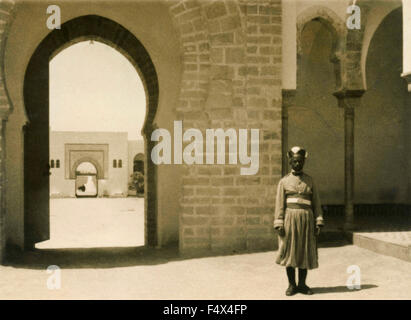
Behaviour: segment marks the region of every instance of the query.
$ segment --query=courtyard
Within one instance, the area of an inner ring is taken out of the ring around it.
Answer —
[[[289,298],[284,295],[287,284],[284,268],[274,264],[276,251],[196,258],[190,258],[179,255],[176,248],[151,249],[143,247],[144,200],[136,198],[111,199],[51,199],[51,240],[38,244],[36,250],[10,259],[6,266],[0,266],[0,299],[185,299],[363,299],[410,299],[411,263],[392,257],[386,256],[342,242],[322,243],[319,250],[320,268],[308,272],[308,283],[316,293],[312,296],[297,295]],[[360,267],[361,290],[351,290],[346,287],[347,280],[351,274],[347,273],[347,268],[353,265]],[[50,275],[46,268],[51,265],[57,265],[61,270],[61,288],[52,290],[46,286]]]
[[[284,295],[287,284],[284,268],[275,265],[274,260],[276,252],[269,252],[190,259],[182,259],[176,252],[169,250],[108,249],[99,251],[95,249],[68,250],[59,252],[36,253],[22,261],[14,262],[0,268],[0,299],[185,299],[355,299],[410,299],[411,267],[410,263],[391,257],[385,256],[351,245],[319,249],[320,268],[309,272],[307,281],[315,293],[312,297],[299,294],[289,298]],[[345,286],[349,275],[346,268],[351,265],[359,265],[361,272],[361,290],[350,290]],[[49,264],[57,264],[61,269],[61,289],[49,290],[46,283],[50,275],[46,270]]]
[[[130,198],[80,198],[50,199],[50,240],[42,242],[35,246],[39,249],[108,247],[136,247],[144,245],[144,198],[128,197]]]

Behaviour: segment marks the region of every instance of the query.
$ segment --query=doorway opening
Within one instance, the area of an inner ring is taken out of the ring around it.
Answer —
[[[97,170],[95,166],[90,162],[82,162],[76,169],[75,189],[75,193],[76,197],[97,197],[98,193],[97,176]]]
[[[50,138],[50,159],[58,159],[60,166],[51,169],[50,182],[50,240],[37,244],[38,248],[52,248],[97,247],[144,246],[144,195],[138,199],[128,194],[129,180],[128,162],[134,160],[128,158],[132,141],[138,141],[142,147],[144,143],[140,132],[144,124],[146,101],[144,87],[135,68],[122,54],[107,44],[92,39],[78,42],[66,48],[53,57],[50,62],[50,89],[49,112]]]
[[[156,203],[152,190],[155,186],[155,168],[147,164],[143,169],[147,184],[142,198],[129,195],[130,176],[133,172],[133,158],[129,159],[130,149],[136,144],[143,147],[139,151],[146,160],[152,148],[146,137],[150,137],[158,99],[158,88],[157,77],[149,55],[142,45],[130,32],[111,20],[97,16],[83,16],[69,21],[62,25],[62,31],[53,31],[42,41],[30,60],[26,73],[24,90],[25,104],[29,122],[25,129],[25,249],[41,249],[155,246],[157,242]]]
[[[336,80],[336,68],[335,49],[339,40],[337,32],[327,19],[319,18],[309,21],[303,26],[299,45],[301,51],[297,61],[297,89],[295,106],[289,108],[289,135],[288,146],[301,145],[310,151],[310,159],[305,166],[308,173],[313,175],[321,183],[319,187],[323,204],[332,205],[343,203],[343,190],[339,187],[344,185],[343,167],[344,151],[344,121],[342,109],[338,107],[337,100],[333,95],[338,84]],[[326,156],[332,151],[336,159],[330,164]],[[328,167],[328,171],[323,169]]]
[[[144,155],[141,153],[137,153],[139,154],[136,154],[133,160],[133,165],[132,182],[131,184],[130,191],[134,194],[139,197],[142,197],[144,194]]]

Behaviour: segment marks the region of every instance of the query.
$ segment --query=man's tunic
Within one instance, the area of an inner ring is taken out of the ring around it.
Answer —
[[[290,173],[281,179],[278,185],[275,211],[274,228],[284,227],[285,235],[279,238],[279,250],[276,262],[281,265],[307,269],[313,269],[318,267],[317,240],[315,234],[315,226],[324,226],[323,214],[319,197],[318,190],[310,176],[304,173],[298,174]]]

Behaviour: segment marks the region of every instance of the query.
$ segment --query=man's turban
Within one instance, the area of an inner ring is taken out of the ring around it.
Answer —
[[[293,146],[288,152],[288,158],[291,158],[296,155],[300,155],[307,159],[308,155],[308,152],[304,149],[298,146]]]

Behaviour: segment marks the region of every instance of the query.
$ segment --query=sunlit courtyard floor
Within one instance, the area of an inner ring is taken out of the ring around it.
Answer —
[[[98,198],[54,199],[50,199],[50,240],[36,244],[36,248],[42,249],[63,248],[81,248],[104,247],[123,247],[144,246],[144,198]]]
[[[237,254],[233,255],[191,258],[178,254],[178,247],[162,248],[136,247],[143,244],[144,200],[136,198],[121,199],[52,199],[51,204],[51,240],[39,244],[37,250],[11,254],[5,266],[0,266],[0,299],[241,299],[354,299],[410,299],[411,279],[410,275],[411,263],[342,242],[324,243],[319,248],[319,268],[309,271],[308,282],[315,294],[311,296],[298,295],[286,298],[285,291],[288,285],[284,267],[275,264],[276,251]],[[60,267],[61,287],[54,289],[48,286],[51,275],[46,270],[51,265]],[[361,290],[350,290],[346,285],[352,277],[354,268],[361,285]]]
[[[411,280],[410,275],[411,263],[350,245],[319,248],[319,259],[320,267],[309,272],[307,281],[315,293],[312,297],[299,294],[292,297],[285,297],[285,291],[288,285],[284,267],[279,266],[274,263],[277,252],[273,251],[267,252],[185,259],[172,250],[129,248],[69,249],[47,249],[29,253],[18,261],[9,261],[8,266],[0,266],[0,299],[234,299],[311,299],[410,299]],[[52,290],[48,286],[50,275],[46,270],[49,265],[58,265],[61,269],[61,288]],[[361,286],[361,290],[351,290],[346,287],[347,281],[353,275],[347,271],[350,266],[356,266]]]

